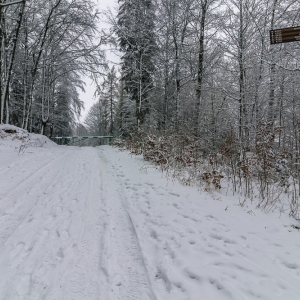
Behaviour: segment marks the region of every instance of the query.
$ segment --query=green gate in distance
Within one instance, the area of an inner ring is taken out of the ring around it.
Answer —
[[[113,136],[73,136],[71,137],[51,137],[50,139],[60,145],[71,145],[69,146],[77,145],[86,140],[93,139],[97,139],[105,141],[106,140],[107,140],[109,145],[113,139]]]

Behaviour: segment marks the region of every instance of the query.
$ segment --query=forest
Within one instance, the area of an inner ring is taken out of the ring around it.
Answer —
[[[100,48],[104,41],[103,37],[96,38],[99,15],[93,1],[79,0],[22,0],[10,1],[0,0],[0,40],[1,44],[0,59],[0,78],[1,86],[0,117],[1,123],[11,124],[36,133],[46,134],[50,136],[60,134],[70,134],[83,107],[83,103],[79,97],[78,89],[84,89],[84,83],[81,78],[82,74],[96,77],[100,77],[100,71],[105,64],[103,52]]]
[[[93,0],[35,0],[5,1],[0,2],[1,78],[1,100],[0,113],[1,123],[8,123],[35,132],[51,136],[72,134],[76,127],[83,104],[77,91],[84,88],[83,75],[90,77],[97,86],[96,101],[82,125],[90,135],[112,135],[117,138],[116,143],[153,162],[163,170],[178,178],[186,185],[201,181],[207,189],[221,187],[224,177],[232,184],[234,190],[247,197],[259,197],[259,207],[269,211],[278,206],[283,195],[288,194],[290,215],[296,216],[299,210],[300,150],[300,84],[300,46],[299,42],[271,45],[269,31],[274,29],[300,26],[299,0],[119,0],[115,9],[110,11],[98,11]],[[120,57],[120,65],[109,65],[105,58],[105,49],[109,45]],[[110,29],[105,31],[98,27],[100,17],[110,24]]]

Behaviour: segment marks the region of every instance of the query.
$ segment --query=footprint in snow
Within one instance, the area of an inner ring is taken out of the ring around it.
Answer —
[[[185,290],[180,282],[177,282],[173,284],[183,293],[185,292]]]
[[[172,192],[169,192],[169,194],[173,196],[180,197],[180,195]]]
[[[62,261],[64,257],[64,253],[62,249],[59,249],[59,250],[56,255],[55,259],[60,262]]]
[[[285,262],[283,262],[283,265],[290,269],[296,270],[299,269],[299,265],[295,263]]]
[[[67,240],[68,240],[70,236],[68,232],[69,231],[64,230],[63,232],[62,230],[61,237],[62,239],[66,241]]]
[[[236,244],[236,243],[235,241],[228,238],[224,237],[221,236],[216,234],[212,234],[211,237],[217,240],[221,240],[225,243],[232,244]]]
[[[218,220],[215,216],[211,215],[206,215],[208,216],[204,216],[209,220],[214,219],[214,220]]]
[[[155,238],[153,239],[158,240],[157,232],[155,230],[151,230],[150,237]]]
[[[201,282],[201,277],[193,272],[189,270],[186,269],[185,271],[189,278],[193,280],[195,280]]]

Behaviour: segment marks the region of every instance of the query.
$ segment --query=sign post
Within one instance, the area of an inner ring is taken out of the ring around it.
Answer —
[[[270,40],[271,44],[278,44],[292,42],[300,41],[300,26],[296,27],[292,27],[279,29],[270,30]]]

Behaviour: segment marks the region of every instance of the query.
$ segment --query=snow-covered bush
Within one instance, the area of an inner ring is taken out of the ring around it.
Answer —
[[[250,200],[258,199],[257,206],[268,212],[278,209],[282,209],[282,205],[289,204],[291,215],[296,216],[300,209],[299,188],[300,170],[297,163],[293,163],[293,158],[291,154],[274,148],[275,135],[268,123],[261,125],[257,135],[255,145],[252,145],[252,151],[241,149],[238,140],[234,131],[227,132],[219,143],[219,148],[210,151],[204,141],[193,136],[181,134],[171,134],[157,135],[140,131],[127,140],[115,140],[116,147],[128,149],[133,154],[142,155],[145,160],[154,164],[169,176],[178,179],[183,185],[196,185],[201,186],[206,190],[222,190],[223,180],[233,193],[238,193]],[[288,198],[289,203],[285,203]]]

